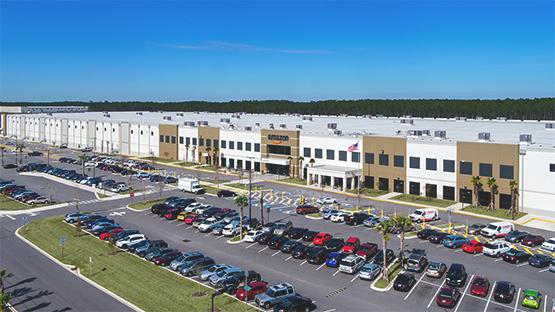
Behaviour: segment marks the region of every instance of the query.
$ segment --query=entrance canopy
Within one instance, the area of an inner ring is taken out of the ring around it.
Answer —
[[[318,166],[311,166],[307,167],[308,184],[316,184],[320,185],[323,184],[330,185],[334,188],[341,188],[345,190],[357,188],[359,178],[362,173],[362,169],[355,169],[347,167],[324,165],[320,165]]]

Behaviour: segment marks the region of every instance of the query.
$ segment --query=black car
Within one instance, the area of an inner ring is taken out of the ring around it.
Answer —
[[[274,236],[268,243],[268,245],[270,249],[280,249],[283,245],[285,243],[290,240],[288,239],[290,238],[283,236],[276,235],[278,236]]]
[[[221,190],[217,192],[217,196],[220,197],[232,197],[236,196],[236,193],[228,190]]]
[[[326,261],[327,258],[331,252],[330,250],[325,247],[313,247],[307,252],[306,259],[307,261],[312,264],[320,264]]]
[[[415,283],[416,281],[414,275],[410,274],[399,274],[394,281],[394,283],[393,288],[398,291],[406,291],[410,290]]]
[[[310,298],[304,298],[299,295],[295,295],[297,296],[292,296],[285,299],[281,303],[274,306],[274,312],[278,312],[305,311],[312,311],[315,307]]]
[[[152,241],[150,240],[143,240],[128,246],[127,251],[131,253],[135,253],[136,249],[140,247],[142,247],[147,245]]]
[[[224,290],[229,294],[235,294],[238,288],[250,283],[257,282],[261,281],[261,275],[255,271],[251,270],[247,274],[243,271],[233,275],[223,281],[221,285]]]
[[[511,303],[514,297],[515,293],[515,287],[513,283],[506,281],[500,281],[502,282],[498,282],[495,288],[493,293],[494,295],[494,300],[498,301],[499,302]]]
[[[168,206],[162,203],[163,204],[154,204],[151,208],[151,212],[158,215],[164,215],[166,211],[170,209]]]
[[[173,201],[179,198],[180,197],[175,196],[171,196],[167,198],[166,198],[164,202],[162,203],[166,205],[167,205]]]
[[[293,258],[298,259],[305,259],[308,251],[312,247],[310,247],[306,245],[299,245],[293,250],[292,254]]]
[[[293,240],[289,240],[282,245],[281,250],[284,253],[292,253],[298,246],[302,245],[302,243],[298,241]]]
[[[111,230],[121,228],[119,225],[108,225],[103,227],[97,228],[97,229],[93,231],[93,235],[99,236],[103,233],[105,233],[111,231]]]
[[[515,243],[519,243],[530,233],[523,231],[521,231],[515,230],[510,232],[505,236],[505,240],[511,242]]]
[[[289,238],[294,239],[298,239],[302,237],[308,230],[308,228],[293,227],[288,234],[287,234]]]
[[[151,182],[155,182],[162,181],[164,180],[164,177],[159,175],[152,175],[149,177],[149,181]]]
[[[32,151],[34,152],[30,152],[29,151],[28,156],[43,156],[43,155],[42,153],[37,151]]]
[[[11,169],[18,168],[18,165],[14,164],[7,164],[2,167],[5,169]]]
[[[202,216],[206,218],[209,218],[213,216],[219,212],[220,210],[221,209],[216,207],[212,207],[207,209],[203,212]]]
[[[427,239],[432,235],[436,233],[436,230],[430,229],[422,229],[417,233],[417,237],[421,239]]]
[[[437,244],[441,244],[442,243],[444,238],[449,235],[448,233],[440,232],[436,232],[428,237],[428,241],[431,243]]]
[[[359,213],[354,213],[353,215],[346,217],[345,218],[345,223],[352,226],[354,225],[358,225],[363,223],[365,219],[369,217],[367,214]]]
[[[504,261],[511,263],[519,264],[520,262],[524,262],[529,260],[531,258],[532,254],[529,253],[524,251],[520,251],[515,249],[512,249],[502,254],[502,257]]]
[[[376,255],[373,261],[374,264],[383,265],[383,250],[379,249],[378,251],[377,249]],[[395,256],[393,250],[389,249],[387,249],[386,252],[386,265],[388,265],[394,261],[395,260]]]
[[[451,286],[459,286],[457,287],[463,286],[466,282],[467,277],[467,273],[465,268],[464,265],[457,263],[453,263],[447,272],[446,279],[446,284],[450,285]]]
[[[302,238],[303,241],[313,242],[314,238],[320,233],[317,231],[306,231]]]
[[[344,239],[340,238],[332,238],[326,245],[325,247],[329,250],[333,252],[340,251],[343,247],[345,244],[345,243]]]
[[[116,241],[118,240],[126,237],[133,234],[139,234],[141,233],[137,230],[124,230],[124,231],[117,233],[114,237],[114,238]]]
[[[535,254],[534,256],[530,257],[528,261],[531,266],[543,268],[549,266],[553,261],[554,263],[555,259],[552,257],[548,255]]]
[[[257,241],[259,244],[263,244],[267,245],[272,238],[277,236],[271,233],[262,233],[259,237],[258,235]]]

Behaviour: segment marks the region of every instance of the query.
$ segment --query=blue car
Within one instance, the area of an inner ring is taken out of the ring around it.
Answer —
[[[453,248],[453,249],[462,247],[465,244],[470,240],[462,236],[450,235],[445,237],[443,241],[443,245],[446,247]]]
[[[335,252],[329,255],[326,261],[326,266],[331,267],[338,268],[342,259],[348,256],[348,254],[347,254]]]

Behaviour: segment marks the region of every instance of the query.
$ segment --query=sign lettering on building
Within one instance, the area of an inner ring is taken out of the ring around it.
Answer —
[[[285,135],[281,135],[269,134],[267,137],[271,142],[275,144],[279,144],[283,142],[284,141],[289,141],[289,136]]]

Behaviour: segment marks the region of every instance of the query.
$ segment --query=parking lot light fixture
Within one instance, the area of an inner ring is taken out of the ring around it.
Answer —
[[[223,294],[224,293],[220,290],[217,291],[212,294],[212,300],[211,311],[214,312],[214,298],[219,295]]]

